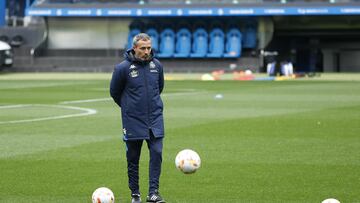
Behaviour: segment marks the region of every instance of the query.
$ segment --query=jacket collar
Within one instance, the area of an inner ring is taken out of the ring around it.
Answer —
[[[139,59],[135,57],[135,53],[133,49],[130,49],[126,51],[124,55],[125,59],[131,62],[132,63],[134,63],[142,65],[146,65],[150,63],[153,59],[154,58],[154,54],[153,50],[151,50],[150,57],[148,60],[144,61]]]

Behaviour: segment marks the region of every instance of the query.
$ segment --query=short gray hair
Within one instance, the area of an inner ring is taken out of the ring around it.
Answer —
[[[133,42],[133,46],[137,45],[138,41],[142,41],[140,40],[146,41],[151,40],[150,36],[148,34],[144,33],[141,33],[137,34],[135,37],[134,35]]]

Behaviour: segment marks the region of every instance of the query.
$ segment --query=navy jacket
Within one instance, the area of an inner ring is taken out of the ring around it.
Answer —
[[[116,66],[113,73],[110,86],[110,92],[111,96],[121,109],[124,140],[150,139],[149,131],[151,130],[156,138],[164,137],[163,107],[163,103],[160,96],[164,86],[164,77],[162,64],[157,59],[153,58],[153,53],[151,53],[152,58],[147,61],[140,61],[134,57],[134,51],[131,49],[125,53],[125,60]]]

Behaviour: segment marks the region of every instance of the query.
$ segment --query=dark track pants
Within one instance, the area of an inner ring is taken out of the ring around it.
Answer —
[[[155,138],[150,131],[150,140],[146,140],[148,146],[150,158],[149,163],[149,194],[154,193],[154,191],[159,189],[159,180],[161,172],[163,142],[163,138]],[[126,152],[128,167],[128,171],[129,187],[133,195],[134,194],[140,194],[139,187],[139,162],[143,140],[135,140],[129,141],[129,139],[126,143]]]

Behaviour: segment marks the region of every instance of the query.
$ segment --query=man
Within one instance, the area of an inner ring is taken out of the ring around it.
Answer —
[[[132,203],[141,203],[139,184],[139,162],[143,140],[146,140],[150,155],[149,166],[149,194],[147,197],[147,202],[163,203],[165,202],[159,194],[159,180],[161,172],[163,140],[164,134],[163,111],[163,104],[160,95],[164,86],[164,78],[162,65],[154,56],[151,46],[151,38],[146,33],[140,33],[133,38],[133,47],[125,53],[125,60],[116,66],[113,73],[110,88],[110,93],[113,99],[121,109],[124,140],[126,145],[126,152],[128,171],[129,187],[131,191]]]

